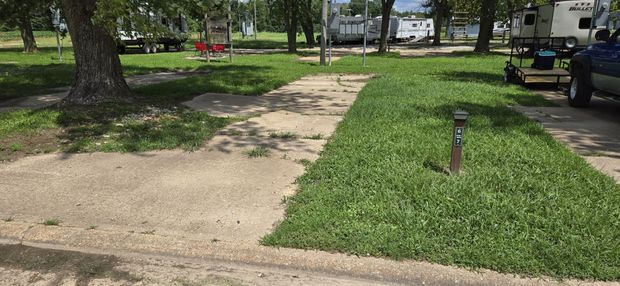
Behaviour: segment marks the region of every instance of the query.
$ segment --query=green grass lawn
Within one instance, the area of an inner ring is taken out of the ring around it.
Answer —
[[[52,92],[54,88],[69,86],[73,77],[74,66],[75,62],[69,36],[64,40],[63,61],[59,63],[55,36],[52,32],[38,31],[35,34],[40,48],[38,53],[32,54],[22,54],[21,40],[18,32],[0,32],[0,100],[17,97],[48,93]],[[193,56],[194,52],[177,53],[141,54],[140,49],[128,49],[128,54],[121,56],[124,73],[127,76],[157,72],[179,70],[193,70],[205,68],[205,64],[198,61],[183,60],[184,57]],[[234,48],[262,48],[273,49],[278,48],[283,49],[287,48],[286,39],[286,34],[280,33],[260,32],[256,41],[253,36],[242,39],[239,33],[234,34],[235,43]],[[186,43],[187,48],[193,48],[193,42],[197,40],[197,34],[191,34],[192,38]],[[300,41],[299,48],[306,47]]]
[[[184,59],[192,52],[153,55],[123,55],[126,70],[136,67],[155,70],[174,67],[211,69],[211,74],[135,89],[138,100],[134,105],[114,105],[88,109],[55,107],[42,110],[0,113],[0,154],[37,153],[59,150],[74,152],[107,151],[137,151],[181,147],[191,150],[199,146],[219,128],[236,119],[221,119],[185,109],[178,103],[205,92],[223,92],[252,95],[261,94],[308,74],[325,73],[373,73],[378,75],[364,89],[326,146],[319,161],[308,166],[307,173],[299,179],[300,192],[289,200],[288,218],[261,242],[267,245],[325,250],[402,259],[414,259],[467,267],[479,267],[522,274],[612,280],[620,279],[620,189],[612,179],[601,174],[546,133],[541,126],[508,107],[516,105],[546,105],[550,103],[518,86],[501,83],[505,56],[477,56],[461,53],[459,57],[401,59],[394,55],[368,57],[368,68],[361,68],[361,57],[346,56],[329,68],[297,61],[297,55],[283,54],[237,57],[232,65],[224,61],[207,64]],[[462,176],[448,176],[442,170],[449,165],[452,113],[458,107],[471,113],[466,129]],[[33,64],[19,63],[26,68]]]

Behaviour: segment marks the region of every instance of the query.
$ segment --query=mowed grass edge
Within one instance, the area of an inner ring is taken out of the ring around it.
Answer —
[[[541,126],[509,107],[518,103],[529,105],[550,105],[531,93],[515,93],[514,86],[502,85],[498,61],[492,65],[493,58],[438,60],[424,71],[419,65],[433,61],[391,62],[393,69],[366,86],[325,148],[320,159],[299,179],[299,193],[288,201],[287,219],[261,241],[265,245],[343,252],[353,254],[417,260],[530,275],[546,275],[558,278],[616,280],[620,278],[620,189],[612,179],[595,170],[582,159],[547,134]],[[462,176],[449,176],[443,171],[449,164],[453,110],[463,109],[471,113],[466,128]]]

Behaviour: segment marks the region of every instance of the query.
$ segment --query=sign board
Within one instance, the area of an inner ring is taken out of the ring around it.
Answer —
[[[210,44],[230,44],[230,35],[229,30],[230,26],[227,18],[209,18],[209,24],[207,34],[207,42]]]
[[[454,142],[454,146],[459,147],[461,147],[463,143],[463,138],[464,128],[462,127],[456,127],[455,130]]]

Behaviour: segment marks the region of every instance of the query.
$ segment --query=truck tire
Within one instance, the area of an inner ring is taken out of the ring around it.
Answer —
[[[569,105],[573,107],[588,107],[592,96],[593,90],[589,83],[587,82],[583,72],[581,70],[577,70],[571,79],[568,97]]]

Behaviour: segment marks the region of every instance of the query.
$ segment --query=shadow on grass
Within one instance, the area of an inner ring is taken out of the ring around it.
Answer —
[[[494,73],[475,71],[443,71],[434,75],[438,76],[443,80],[461,82],[469,82],[494,85],[500,87],[505,87],[509,84],[504,83],[502,76]],[[498,96],[503,96],[515,102],[519,105],[526,106],[546,106],[550,107],[558,105],[545,99],[541,95],[529,96],[524,94],[529,91],[524,87],[518,87],[521,92],[515,93],[508,93],[498,94]],[[534,85],[539,89],[557,89],[554,83],[550,84],[542,83]]]
[[[27,67],[16,64],[4,64],[0,65],[0,101],[27,96],[58,92],[58,89],[70,86],[74,72],[74,67],[73,63],[62,63],[64,64],[30,65]],[[128,75],[139,75],[159,72],[178,71],[178,68],[172,67],[148,67],[136,65],[123,65],[123,72]],[[198,69],[203,69],[210,68],[205,66]]]

